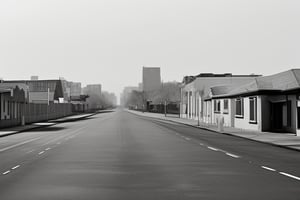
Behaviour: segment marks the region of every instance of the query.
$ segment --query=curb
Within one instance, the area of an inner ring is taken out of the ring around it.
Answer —
[[[128,111],[125,112],[127,112],[135,115],[144,117],[149,118],[156,119],[156,120],[158,119],[175,123],[180,124],[181,124],[195,128],[201,129],[204,130],[226,135],[240,138],[248,140],[265,144],[271,145],[277,147],[283,148],[286,149],[300,152],[300,149],[297,149],[292,147],[276,144],[269,142],[268,142],[257,140],[250,138],[244,137],[230,133],[226,132],[220,132],[209,128],[198,126],[193,125],[182,122],[175,121],[168,119],[159,118],[147,116],[139,115],[139,114]]]

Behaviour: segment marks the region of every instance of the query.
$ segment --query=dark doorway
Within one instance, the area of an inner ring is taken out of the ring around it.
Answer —
[[[272,103],[271,106],[271,126],[273,131],[281,131],[283,128],[283,102],[279,102],[281,103]]]
[[[300,129],[300,107],[297,107],[297,128]]]

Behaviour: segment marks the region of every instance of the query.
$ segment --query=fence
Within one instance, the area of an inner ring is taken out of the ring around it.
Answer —
[[[31,123],[35,122],[48,120],[52,119],[56,119],[58,118],[67,116],[72,114],[72,105],[70,104],[48,104],[50,105],[44,104],[38,104],[28,103],[30,104],[25,104],[25,123]]]
[[[14,115],[11,114],[10,118],[2,120],[0,120],[0,128],[8,127],[10,126],[21,125],[22,123],[22,118],[24,115],[24,123],[26,124],[43,121],[64,117],[72,114],[72,105],[68,103],[58,104],[42,104],[28,103],[24,104],[22,103],[18,103],[16,104],[16,108],[15,110],[16,114]]]
[[[169,103],[165,106],[164,104],[151,104],[149,107],[148,113],[149,112],[160,113],[165,113],[165,112],[168,114],[179,114],[180,112],[180,107],[179,103]],[[166,111],[165,110],[166,107]]]

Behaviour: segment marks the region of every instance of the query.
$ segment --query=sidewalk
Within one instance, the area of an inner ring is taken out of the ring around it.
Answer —
[[[183,124],[211,131],[219,133],[231,135],[248,139],[269,144],[286,148],[295,150],[300,151],[300,137],[295,136],[295,134],[284,133],[262,132],[240,129],[229,127],[224,127],[224,131],[220,132],[216,125],[201,123],[199,127],[197,120],[181,118],[177,115],[167,115],[167,117],[163,114],[134,111],[132,110],[126,110],[129,112],[137,115],[154,118]]]
[[[6,136],[23,132],[38,128],[40,128],[54,125],[60,123],[73,121],[89,117],[94,115],[98,113],[89,113],[87,114],[83,114],[68,116],[66,117],[53,120],[48,120],[50,121],[44,122],[34,123],[22,126],[17,126],[1,129],[0,130],[0,137],[2,137]]]

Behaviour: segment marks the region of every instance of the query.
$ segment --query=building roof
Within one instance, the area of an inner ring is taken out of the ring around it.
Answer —
[[[49,80],[4,80],[3,83],[8,84],[27,85],[30,94],[33,98],[37,98],[40,100],[39,97],[42,92],[48,92],[48,88],[49,89],[50,97],[56,100],[60,97],[64,97],[64,92],[65,88],[63,86],[63,80],[55,79],[51,79]],[[35,97],[32,96],[35,94],[33,93],[35,93],[36,93]],[[43,97],[42,97],[43,99],[45,98]]]
[[[23,90],[24,92],[25,99],[29,98],[28,97],[28,93],[29,89],[28,85],[21,83],[7,83],[1,82],[0,85],[0,89],[1,93],[8,92],[10,92],[16,89],[17,87],[19,90]]]
[[[24,102],[28,100],[27,97],[28,97],[27,95],[28,89],[27,91],[20,87],[23,85],[20,85],[6,84],[0,83],[0,93],[10,93],[10,97],[15,101]]]
[[[72,96],[70,97],[71,101],[86,101],[86,99],[90,96],[86,95],[81,95],[77,96]]]
[[[0,93],[10,93],[11,91],[11,89],[6,89],[0,88]]]
[[[201,73],[196,76],[197,77],[257,77],[262,75],[251,74],[249,75],[237,75],[230,73],[214,74],[216,73]]]
[[[247,84],[241,85],[236,87],[232,87],[232,89],[222,94],[220,93],[215,93],[214,98],[228,97],[233,96],[245,95],[253,93],[264,92],[284,92],[293,90],[298,89],[300,89],[300,69],[293,69],[286,71],[268,76],[257,77],[251,82]]]
[[[261,75],[254,74],[246,75],[241,75],[229,73],[216,74],[214,73],[201,73],[195,76],[185,76],[183,79],[182,83],[186,85],[194,81],[199,78],[222,78],[227,77],[240,78],[238,77],[243,78],[252,77],[252,78],[256,77],[260,77]]]
[[[28,91],[29,88],[28,85],[27,85],[23,83],[11,83],[3,82],[1,83],[0,84],[0,88],[13,89],[17,87],[19,87],[19,89],[23,89],[24,91]]]
[[[64,80],[55,79],[51,79],[49,80],[4,80],[4,83],[16,83],[21,84],[21,83],[25,84],[29,86],[29,91],[32,92],[36,92],[47,91],[49,87],[50,92],[54,92],[57,83],[62,84],[62,81]]]

